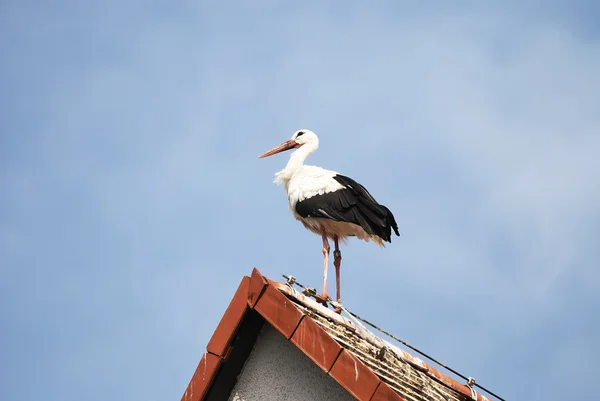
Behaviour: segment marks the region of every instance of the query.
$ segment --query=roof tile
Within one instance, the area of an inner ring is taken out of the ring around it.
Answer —
[[[290,339],[303,317],[303,313],[297,308],[293,302],[280,292],[274,286],[269,285],[257,302],[255,308],[269,323],[277,329],[288,339]]]
[[[300,323],[291,340],[295,345],[299,348],[312,360],[325,371],[329,372],[340,353],[342,348],[334,339],[321,329],[319,325],[309,318],[304,318]]]
[[[268,284],[268,282],[260,273],[255,267],[252,272],[249,286],[247,302],[252,309],[256,304],[258,300],[261,296]]]
[[[181,400],[182,401],[198,401],[203,400],[214,377],[221,360],[219,357],[210,353],[204,353],[200,362],[197,367]]]
[[[235,294],[210,340],[207,346],[207,351],[219,356],[224,356],[234,334],[246,310],[250,278],[245,276],[242,280]]]
[[[331,370],[330,375],[334,378],[354,396],[361,401],[370,401],[374,393],[380,382],[379,378],[364,364],[350,352],[343,349]]]

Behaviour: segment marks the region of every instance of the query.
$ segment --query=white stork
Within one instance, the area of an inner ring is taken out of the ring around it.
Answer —
[[[339,249],[339,240],[346,242],[348,237],[353,236],[368,242],[372,240],[381,247],[385,247],[384,242],[391,242],[391,229],[400,236],[394,216],[388,208],[379,204],[363,186],[350,178],[316,166],[304,165],[305,159],[318,148],[319,140],[316,134],[309,130],[303,129],[295,132],[291,139],[259,156],[261,159],[294,148],[298,149],[291,155],[285,168],[276,174],[275,183],[285,185],[290,209],[295,217],[309,230],[322,237],[324,261],[324,276],[322,298],[332,300],[327,293],[327,274],[330,249],[328,238],[334,241],[335,246],[333,263],[336,269],[336,299],[340,303],[340,273],[341,253]]]

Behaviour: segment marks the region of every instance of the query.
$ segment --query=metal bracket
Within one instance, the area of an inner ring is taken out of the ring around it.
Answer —
[[[283,275],[284,278],[286,278],[286,284],[291,287],[296,283],[296,278],[294,276],[290,275],[289,276]]]
[[[317,295],[317,292],[315,288],[311,287],[304,287],[301,294],[312,297]]]

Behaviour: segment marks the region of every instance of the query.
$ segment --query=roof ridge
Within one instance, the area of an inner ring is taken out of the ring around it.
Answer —
[[[355,324],[349,319],[337,313],[313,300],[284,283],[278,282],[272,282],[277,289],[314,311],[352,330],[359,336],[373,345],[380,348],[385,347],[392,350],[398,357],[404,360],[412,365],[416,368],[425,371],[427,370],[428,366],[423,360],[406,352],[395,345],[376,335],[366,328]]]
[[[416,369],[424,373],[436,381],[472,399],[480,401],[492,401],[482,394],[474,392],[468,385],[460,383],[456,380],[428,364],[417,356],[415,356],[384,339],[376,335],[366,328],[355,324],[349,319],[335,312],[296,290],[286,283],[278,282],[269,280],[277,289],[296,301],[310,309],[310,310],[338,323],[351,330],[358,336],[383,352],[385,348],[393,352],[396,357],[402,361],[409,364]]]

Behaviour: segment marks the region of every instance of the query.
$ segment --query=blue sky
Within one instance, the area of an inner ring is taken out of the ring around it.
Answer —
[[[243,275],[255,266],[274,280],[289,272],[304,283],[319,287],[322,271],[321,241],[290,217],[283,189],[272,183],[274,173],[287,163],[287,154],[259,160],[257,155],[289,138],[296,129],[309,128],[320,136],[321,148],[307,161],[354,177],[395,213],[402,235],[385,249],[353,240],[343,249],[342,296],[345,305],[509,399],[594,399],[596,378],[600,373],[600,270],[600,158],[600,47],[599,6],[591,2],[508,2],[492,6],[471,2],[328,2],[176,2],[106,1],[94,5],[71,1],[49,3],[6,0],[0,6],[0,187],[0,307],[1,335],[0,398],[7,400],[135,400],[179,399],[215,327]]]

